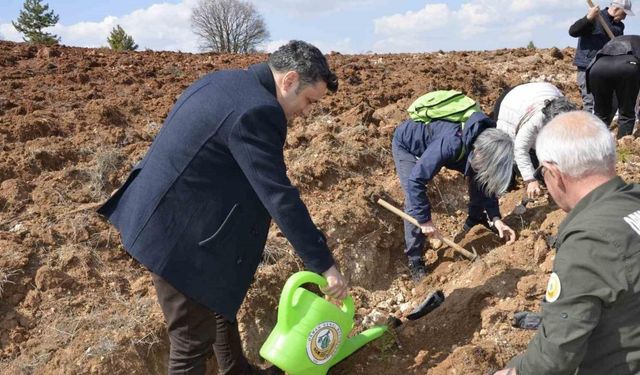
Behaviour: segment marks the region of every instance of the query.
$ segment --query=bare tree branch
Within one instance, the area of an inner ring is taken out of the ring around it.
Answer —
[[[249,2],[238,0],[201,0],[192,11],[191,19],[193,32],[201,39],[200,48],[205,51],[236,53],[244,53],[255,52],[256,46],[269,38],[269,33],[263,18]]]

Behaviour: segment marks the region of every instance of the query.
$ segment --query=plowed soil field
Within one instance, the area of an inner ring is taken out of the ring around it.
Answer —
[[[150,145],[177,96],[192,82],[210,71],[243,67],[266,60],[266,55],[189,54],[166,52],[116,52],[105,49],[32,46],[20,43],[0,42],[0,374],[166,374],[168,347],[163,319],[148,272],[125,253],[115,230],[92,209],[119,186]],[[309,117],[291,123],[285,151],[291,179],[300,190],[317,225],[325,231],[338,262],[349,279],[356,302],[358,330],[384,320],[390,314],[403,315],[434,289],[444,290],[446,303],[424,318],[404,325],[360,350],[331,370],[330,374],[485,374],[500,367],[525,347],[533,332],[510,327],[513,311],[538,309],[554,256],[548,244],[565,214],[546,196],[536,201],[524,215],[509,215],[504,220],[519,232],[517,243],[507,246],[487,229],[475,228],[459,243],[481,254],[473,263],[446,249],[425,251],[430,275],[417,286],[410,281],[403,253],[402,221],[375,204],[380,196],[399,204],[404,200],[391,159],[390,143],[394,127],[405,118],[408,105],[421,94],[434,89],[458,89],[479,100],[487,114],[503,88],[537,79],[552,82],[579,104],[571,49],[520,49],[478,52],[378,55],[329,55],[329,61],[341,80],[339,92],[322,100]],[[259,362],[258,349],[274,325],[280,291],[288,276],[304,267],[275,225],[271,230],[263,262],[238,318],[248,358]],[[450,237],[460,227],[466,212],[466,187],[461,175],[445,170],[428,187],[438,225]],[[619,173],[630,182],[640,180],[640,143],[631,138],[620,141]],[[501,211],[507,215],[523,195],[522,188],[501,197]]]

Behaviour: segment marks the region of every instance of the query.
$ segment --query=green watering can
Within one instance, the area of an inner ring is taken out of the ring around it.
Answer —
[[[348,337],[354,325],[354,305],[352,297],[348,296],[344,299],[342,309],[316,294],[301,287],[305,283],[314,283],[323,288],[328,282],[320,275],[305,270],[291,276],[286,283],[280,298],[278,314],[278,322],[261,348],[259,353],[262,357],[290,375],[324,375],[331,367],[351,354],[367,343],[379,337],[387,330],[386,326],[373,327],[353,337]]]

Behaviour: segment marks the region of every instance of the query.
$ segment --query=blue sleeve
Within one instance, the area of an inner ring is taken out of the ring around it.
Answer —
[[[447,140],[443,138],[439,138],[432,141],[421,156],[415,166],[408,180],[408,192],[407,197],[409,204],[409,210],[408,214],[415,218],[421,225],[431,220],[430,202],[426,193],[426,185],[440,170],[445,163],[454,159],[461,146],[461,142],[459,138],[452,140]]]
[[[333,265],[334,261],[322,232],[315,226],[305,205],[301,200],[299,192],[291,183],[286,173],[283,150],[286,136],[286,121],[280,110],[271,106],[263,106],[251,110],[240,117],[229,134],[228,146],[233,156],[262,203],[303,261],[306,267],[315,273],[322,273]]]

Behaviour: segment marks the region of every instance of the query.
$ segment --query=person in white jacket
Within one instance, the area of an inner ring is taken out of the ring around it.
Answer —
[[[514,141],[515,162],[526,186],[526,199],[532,199],[540,194],[540,185],[534,177],[534,171],[538,164],[534,149],[537,135],[544,125],[560,113],[577,110],[577,106],[567,99],[560,90],[551,83],[543,82],[535,82],[519,85],[508,91],[499,99],[494,109],[494,117],[497,123],[497,127],[510,135]]]

